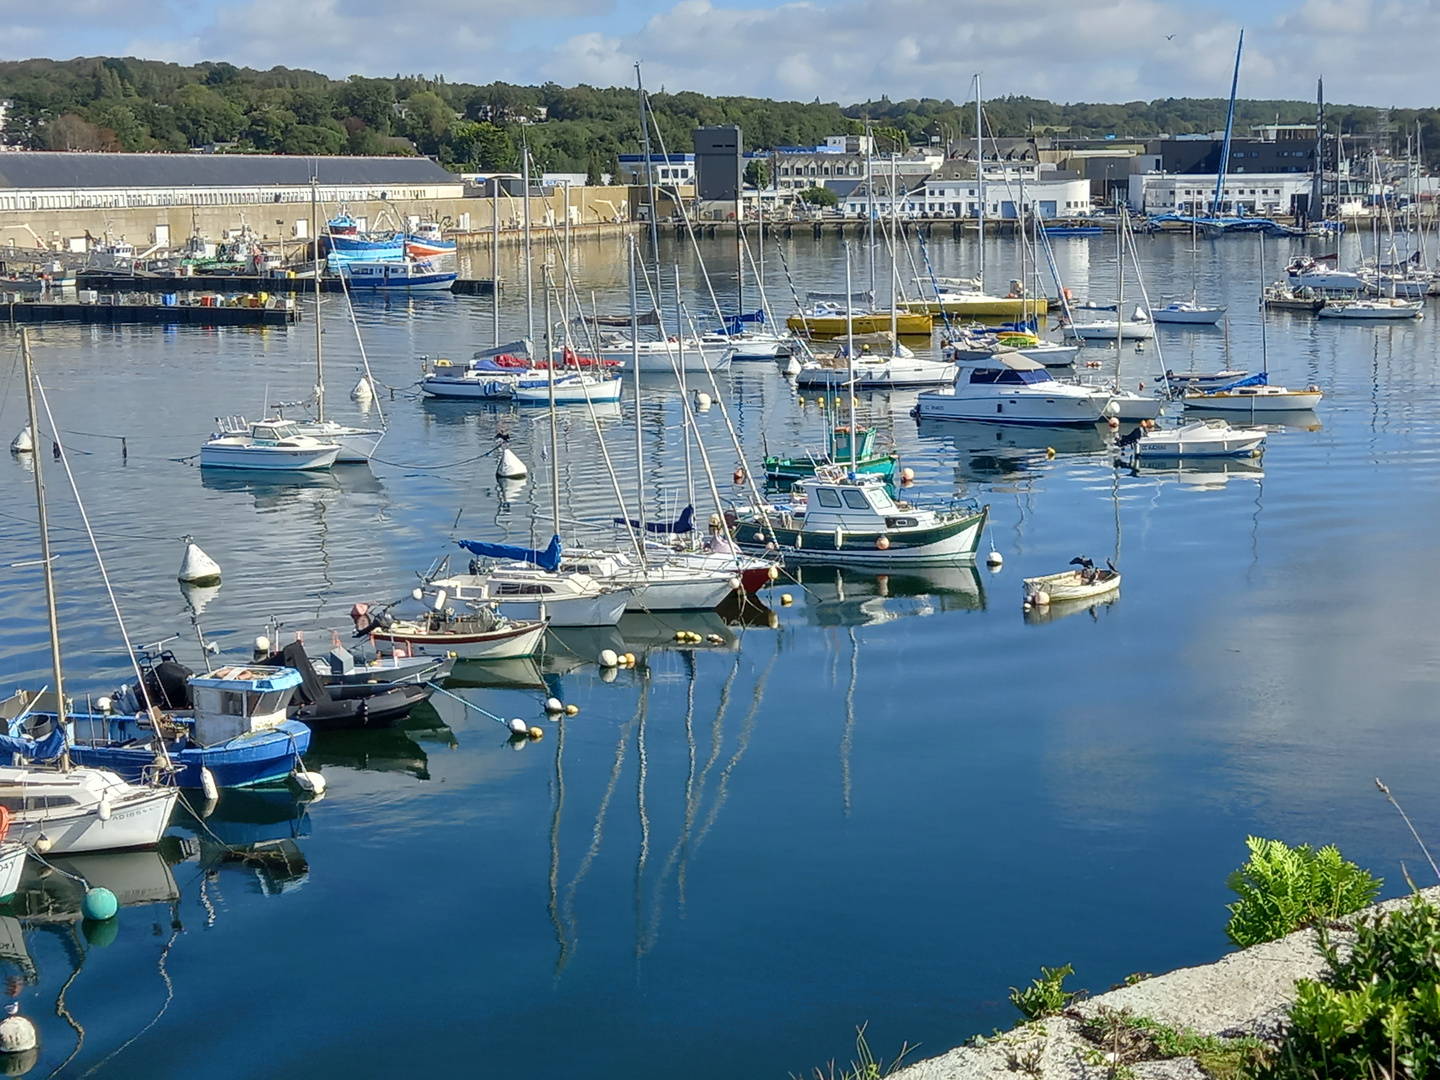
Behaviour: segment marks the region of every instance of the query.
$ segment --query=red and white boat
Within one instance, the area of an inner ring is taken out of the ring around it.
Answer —
[[[432,221],[420,221],[412,231],[406,233],[404,242],[406,255],[415,259],[430,258],[455,254],[457,245],[455,241],[444,239],[440,224]]]

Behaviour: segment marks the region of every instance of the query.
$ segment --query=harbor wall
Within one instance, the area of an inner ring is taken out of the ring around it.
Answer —
[[[194,233],[216,242],[247,225],[269,246],[300,248],[310,236],[308,205],[291,203],[202,206],[183,201],[183,193],[176,193],[173,205],[0,211],[0,259],[17,260],[40,253],[66,253],[84,244],[87,234],[97,242],[106,235],[127,240],[140,252],[162,241],[177,249]],[[498,197],[413,200],[371,200],[347,203],[346,210],[375,229],[401,228],[411,216],[436,221],[465,248],[489,248],[497,215],[504,244],[522,242],[524,197],[502,194]],[[645,202],[644,188],[621,186],[556,188],[530,199],[532,233],[539,239],[553,226],[561,230],[569,217],[573,240],[621,234],[633,227],[634,211]],[[333,215],[337,208],[333,204],[320,207],[322,219]]]

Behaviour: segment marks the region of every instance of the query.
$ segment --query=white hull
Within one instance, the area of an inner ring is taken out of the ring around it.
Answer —
[[[1272,394],[1244,394],[1233,392],[1216,392],[1205,394],[1187,395],[1184,399],[1185,408],[1214,412],[1261,413],[1281,411],[1311,411],[1319,402],[1324,395],[1318,391],[1283,392]]]
[[[207,468],[223,468],[256,471],[311,471],[328,469],[335,463],[341,451],[338,445],[320,449],[255,446],[223,446],[206,444],[200,452],[200,466]]]
[[[520,633],[507,635],[498,631],[486,640],[464,640],[468,638],[482,638],[484,635],[446,634],[411,635],[376,632],[376,641],[403,643],[418,651],[433,655],[448,654],[471,660],[506,660],[532,656],[538,652],[547,626],[542,622]]]
[[[420,386],[422,392],[430,397],[479,400],[510,400],[518,379],[499,376],[491,376],[483,378],[464,378],[457,376],[437,376],[432,374],[422,378]]]
[[[1070,333],[1088,341],[1115,341],[1117,336],[1117,327],[1114,320],[1089,323],[1074,323],[1068,329]],[[1123,340],[1151,340],[1155,334],[1154,326],[1151,322],[1126,321],[1120,331]]]
[[[355,428],[329,421],[308,423],[300,422],[295,425],[300,434],[336,443],[340,449],[334,464],[363,464],[369,462],[385,432],[379,430]]]
[[[1176,429],[1152,432],[1141,439],[1135,446],[1137,456],[1149,459],[1163,459],[1253,456],[1265,442],[1266,432],[1255,429],[1230,428],[1226,425],[1213,425],[1200,422],[1183,425]]]
[[[700,611],[711,610],[718,606],[735,588],[732,575],[676,566],[655,568],[647,574],[637,575],[632,581],[616,582],[633,585],[634,590],[626,605],[626,610],[639,612],[662,611]]]
[[[1317,313],[1319,317],[1327,319],[1339,319],[1357,321],[1398,320],[1414,319],[1423,316],[1423,303],[1419,301],[1410,301],[1385,299],[1377,301],[1360,301],[1349,303],[1328,304]]]
[[[173,788],[156,788],[151,792],[121,801],[112,807],[109,820],[102,820],[95,809],[27,811],[16,813],[11,820],[9,837],[32,847],[43,838],[49,842],[48,850],[55,853],[78,853],[149,846],[157,843],[167,827],[179,791]]]
[[[606,403],[619,402],[623,383],[619,378],[597,382],[593,382],[588,385],[577,382],[557,382],[554,388],[554,400],[557,405],[562,404]],[[518,404],[548,405],[551,399],[551,391],[548,385],[535,386],[515,386],[510,398]]]
[[[628,590],[617,590],[595,596],[573,597],[545,600],[499,598],[495,601],[501,614],[513,621],[530,621],[548,618],[552,627],[612,626],[618,623],[626,608],[629,595]]]
[[[26,859],[27,849],[23,844],[12,841],[0,842],[0,903],[8,902],[18,890]]]
[[[1388,276],[1382,276],[1377,280],[1371,280],[1369,287],[1370,291],[1383,297],[1392,297],[1418,299],[1425,297],[1433,283],[1428,279],[1404,278],[1392,278]]]
[[[853,373],[854,386],[859,389],[915,388],[947,385],[954,380],[957,369],[955,363],[896,358],[887,362],[879,363],[871,361],[856,364]],[[852,373],[848,368],[817,365],[804,365],[796,377],[796,386],[802,389],[845,387],[850,384]]]
[[[1084,574],[1078,569],[1055,574],[1023,579],[1023,589],[1026,602],[1033,604],[1038,593],[1045,592],[1050,603],[1089,600],[1118,590],[1122,579],[1120,573],[1102,570],[1094,571],[1094,580],[1087,581]]]
[[[1187,307],[1167,307],[1151,310],[1151,318],[1154,323],[1189,325],[1216,325],[1225,314],[1227,309],[1223,307],[1211,308]]]
[[[1092,424],[1101,421],[1108,396],[1099,392],[1080,395],[1036,394],[1015,394],[1002,397],[962,397],[945,391],[920,394],[915,413],[922,419],[971,420],[1002,424],[1049,425],[1069,425]]]
[[[1331,272],[1287,273],[1288,283],[1292,289],[1309,288],[1313,290],[1360,292],[1366,290],[1366,283],[1359,275],[1351,272],[1329,271]]]
[[[885,552],[857,543],[837,551],[806,548],[802,544],[786,552],[787,556],[806,563],[842,564],[848,566],[889,567],[951,564],[960,560],[974,558],[985,522],[983,514],[974,523],[949,537],[934,543],[912,548],[893,547]]]
[[[725,371],[731,366],[732,354],[727,346],[707,346],[702,349],[691,341],[682,348],[672,342],[667,350],[661,343],[643,342],[639,351],[638,370],[643,374],[673,374],[679,364],[685,372]],[[600,359],[620,362],[628,366],[635,362],[635,355],[629,344],[603,348],[597,353]],[[557,354],[557,362],[563,359]]]
[[[1123,392],[1111,395],[1110,406],[1106,407],[1105,414],[1123,421],[1153,420],[1160,416],[1165,404],[1163,399],[1150,395],[1143,395],[1131,392]]]

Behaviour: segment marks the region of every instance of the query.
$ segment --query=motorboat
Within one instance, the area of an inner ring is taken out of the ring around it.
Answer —
[[[1024,604],[1032,606],[1045,606],[1051,603],[1093,599],[1118,590],[1121,583],[1121,574],[1111,565],[1101,568],[1095,567],[1092,561],[1083,555],[1071,560],[1072,569],[1053,574],[1023,579]]]
[[[451,609],[427,611],[423,616],[412,619],[396,619],[383,612],[372,612],[369,604],[356,604],[350,615],[356,621],[356,636],[370,635],[377,645],[427,656],[445,656],[474,660],[505,660],[532,656],[539,652],[548,624],[548,619],[513,621],[500,613],[497,604],[470,604],[466,613],[457,613]],[[437,593],[435,597],[443,609],[448,597]]]
[[[1223,419],[1210,418],[1189,421],[1175,428],[1146,430],[1138,427],[1118,441],[1118,448],[1133,447],[1136,458],[1245,457],[1257,455],[1265,443],[1267,432],[1260,428],[1233,427]]]
[[[607,584],[579,571],[561,571],[561,544],[557,535],[544,550],[460,539],[457,544],[476,556],[465,574],[446,574],[447,560],[426,579],[432,594],[442,590],[454,600],[478,604],[494,603],[499,612],[513,622],[549,621],[553,627],[614,626],[625,611],[631,588]]]
[[[1162,307],[1151,309],[1150,318],[1156,323],[1187,325],[1216,325],[1227,311],[1227,307],[1208,307],[1191,300],[1173,302]]]
[[[1338,270],[1338,255],[1318,257],[1300,256],[1292,260],[1286,267],[1287,281],[1291,288],[1297,290],[1304,288],[1320,292],[1341,292],[1360,293],[1366,291],[1367,284],[1359,273]]]
[[[373,687],[386,688],[400,685],[444,682],[452,670],[457,657],[446,655],[410,655],[409,649],[393,650],[389,654],[378,652],[366,659],[342,645],[337,634],[331,651],[323,657],[309,656],[308,660],[317,677],[332,693],[354,687]],[[352,607],[351,618],[355,619],[356,613]]]
[[[1101,420],[1110,397],[1104,390],[1057,381],[1041,363],[1013,354],[998,354],[960,364],[953,387],[921,392],[911,415],[917,418],[979,420],[996,423],[1047,425],[1091,425]]]
[[[789,483],[812,476],[822,467],[839,464],[857,473],[875,473],[889,480],[894,477],[900,454],[892,447],[882,450],[877,446],[878,432],[873,428],[859,428],[856,434],[853,463],[851,459],[851,434],[848,426],[840,425],[831,429],[827,452],[812,451],[800,456],[787,457],[767,456],[763,462],[766,480],[770,482]]]
[[[72,759],[82,764],[111,770],[131,782],[160,777],[183,788],[203,788],[203,773],[207,769],[217,787],[233,788],[282,783],[297,770],[310,743],[311,728],[289,716],[290,704],[302,682],[300,671],[267,664],[231,665],[196,675],[167,652],[153,658],[141,657],[142,682],[135,687],[123,686],[109,698],[109,708],[71,714]]]
[[[795,497],[788,502],[734,511],[732,533],[742,548],[752,551],[780,550],[789,560],[878,566],[944,564],[973,559],[988,516],[988,508],[958,505],[936,510],[893,499],[879,476],[850,474],[835,466],[797,484]]]
[[[435,690],[430,681],[409,679],[396,683],[360,682],[354,681],[332,683],[317,670],[299,640],[262,659],[268,665],[284,665],[300,675],[301,682],[287,711],[290,720],[300,722],[313,731],[370,730],[389,727],[407,718],[415,707],[429,700]],[[343,657],[332,652],[332,666]]]
[[[414,259],[402,257],[397,259],[354,259],[340,263],[337,269],[352,290],[409,290],[448,291],[458,276],[457,271],[441,269],[430,259]]]
[[[404,236],[405,255],[415,259],[432,258],[455,254],[457,247],[456,241],[445,239],[440,224],[433,221],[419,221]]]
[[[1155,334],[1154,325],[1149,316],[1141,309],[1137,308],[1132,319],[1118,322],[1115,318],[1071,323],[1066,329],[1071,335],[1088,341],[1093,340],[1109,341],[1124,340],[1147,340],[1153,338]]]
[[[339,443],[302,434],[295,422],[278,418],[270,420],[249,422],[243,417],[217,418],[217,430],[200,449],[201,468],[220,468],[259,471],[311,471],[329,469],[342,452]]]
[[[1318,312],[1326,306],[1327,299],[1309,287],[1303,286],[1296,288],[1283,283],[1266,286],[1263,293],[1263,307],[1267,310],[1306,312],[1313,314]]]
[[[1368,321],[1418,319],[1423,317],[1424,300],[1413,300],[1390,297],[1367,299],[1330,300],[1318,312],[1319,317],[1329,319],[1364,320]]]
[[[0,766],[0,805],[18,807],[10,813],[8,838],[43,853],[79,853],[155,846],[166,831],[179,791],[175,786],[130,783],[111,770],[81,766],[62,769],[42,767]]]

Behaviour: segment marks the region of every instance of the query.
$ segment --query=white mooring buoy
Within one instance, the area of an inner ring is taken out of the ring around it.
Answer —
[[[523,461],[511,450],[507,447],[502,447],[497,460],[496,473],[497,479],[504,480],[517,480],[526,478],[528,474],[527,468]]]
[[[370,379],[366,376],[362,375],[351,393],[351,398],[356,401],[363,402],[373,399],[374,393]]]
[[[993,548],[986,558],[986,562],[987,566],[993,569],[1000,569],[1003,565],[1003,555]]]
[[[15,453],[32,453],[34,449],[34,441],[31,430],[27,424],[15,437],[10,444],[11,451]]]
[[[186,547],[177,577],[183,583],[203,586],[218,585],[221,579],[221,567],[193,542],[193,538],[187,535],[183,537]]]
[[[18,1014],[18,1003],[12,1002],[6,1005],[5,1010],[8,1014],[0,1023],[0,1053],[10,1055],[23,1054],[38,1047],[38,1033],[33,1023],[28,1019]]]

